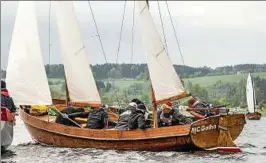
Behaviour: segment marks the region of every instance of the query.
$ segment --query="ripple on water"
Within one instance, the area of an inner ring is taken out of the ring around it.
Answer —
[[[70,163],[74,162],[89,163],[98,163],[105,162],[112,163],[123,162],[127,163],[130,162],[137,163],[141,162],[150,163],[168,162],[171,163],[175,162],[182,163],[201,163],[210,162],[215,163],[226,162],[230,163],[239,162],[243,162],[262,163],[266,162],[266,148],[265,144],[266,139],[265,135],[266,131],[266,119],[262,117],[261,121],[253,122],[248,122],[240,136],[236,141],[236,143],[243,151],[242,153],[232,154],[222,154],[209,151],[180,152],[158,152],[136,151],[122,151],[110,150],[88,149],[57,148],[39,144],[32,141],[26,130],[21,120],[19,118],[17,127],[14,132],[14,142],[7,152],[2,154],[2,161],[8,162],[25,163],[40,163],[44,162],[55,163]]]

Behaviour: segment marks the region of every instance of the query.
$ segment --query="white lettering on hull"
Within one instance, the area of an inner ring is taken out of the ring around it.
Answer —
[[[193,134],[195,134],[199,132],[203,132],[211,130],[216,130],[217,128],[217,127],[214,123],[214,125],[211,124],[207,126],[204,125],[200,126],[192,127],[191,132]]]

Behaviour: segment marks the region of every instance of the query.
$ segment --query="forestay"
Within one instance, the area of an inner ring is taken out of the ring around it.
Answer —
[[[152,19],[152,17],[149,11],[148,6],[146,1],[137,1],[139,8],[138,17],[139,15],[139,24],[140,32],[142,39],[142,43],[146,52],[146,56],[150,77],[152,84],[156,102],[176,97],[185,93],[185,91],[181,81],[179,77],[176,73],[171,61],[166,51],[160,38],[159,34],[156,29],[156,27]]]
[[[13,31],[11,43],[10,47],[6,78],[7,87],[9,91],[13,98],[16,105],[52,105],[51,95],[44,66],[41,49],[36,16],[35,5],[35,1],[19,1],[17,13]]]
[[[255,99],[254,97],[255,93],[254,91],[252,78],[250,73],[249,72],[247,79],[246,90],[246,94],[248,109],[249,113],[254,113],[255,111]]]
[[[59,37],[61,49],[61,53],[62,59],[64,66],[66,78],[70,99],[73,102],[86,102],[94,104],[100,104],[101,101],[91,69],[90,64],[88,57],[85,52],[85,48],[81,37],[81,33],[79,28],[77,19],[75,13],[74,6],[72,1],[57,1],[55,7],[56,5],[56,18]]]

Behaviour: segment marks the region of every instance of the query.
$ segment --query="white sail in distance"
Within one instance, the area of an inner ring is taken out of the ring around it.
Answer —
[[[248,109],[249,113],[254,113],[255,111],[255,93],[254,91],[252,78],[250,73],[249,73],[247,78],[246,89],[246,97]]]

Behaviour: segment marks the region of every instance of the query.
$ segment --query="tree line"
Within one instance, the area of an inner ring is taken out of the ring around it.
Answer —
[[[193,84],[189,82],[187,86],[185,87],[192,92],[192,94],[209,103],[212,103],[216,105],[227,104],[228,106],[235,107],[239,106],[244,108],[247,107],[246,98],[246,79],[241,79],[240,81],[231,83],[219,81],[212,85],[207,87],[202,87],[198,84]],[[253,78],[254,84],[254,88],[256,95],[256,103],[260,108],[266,106],[266,79],[264,79],[259,77],[255,77]]]
[[[266,72],[266,64],[238,64],[240,65],[218,67],[214,69],[205,66],[203,67],[194,67],[179,65],[174,65],[174,68],[181,78],[189,78],[205,76],[227,75],[230,74],[241,73],[252,72],[250,73],[259,72]],[[99,80],[111,78],[118,79],[126,78],[149,79],[148,68],[146,64],[117,64],[109,63],[107,64],[98,64],[91,66],[95,79]],[[48,78],[64,78],[64,68],[63,64],[53,64],[51,65],[45,65],[45,68]],[[1,78],[5,78],[6,74],[5,70],[1,70]]]

